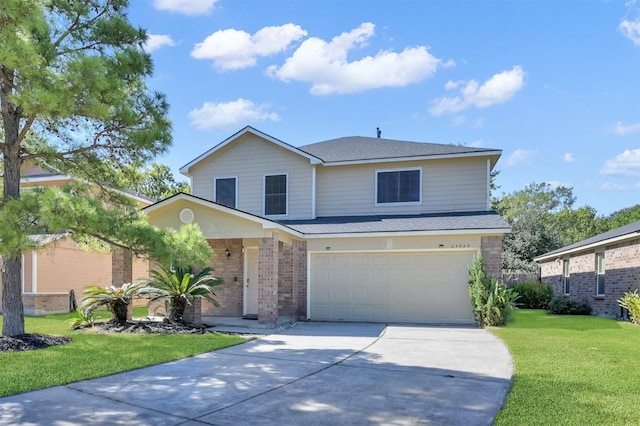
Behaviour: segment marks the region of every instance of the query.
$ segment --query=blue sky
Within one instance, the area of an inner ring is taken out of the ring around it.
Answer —
[[[513,192],[534,181],[574,187],[578,206],[591,205],[602,215],[640,203],[640,1],[467,1],[175,0],[132,0],[128,16],[133,23],[147,29],[150,37],[146,49],[154,58],[155,71],[148,87],[167,94],[174,131],[174,144],[167,155],[158,159],[175,170],[248,124],[294,146],[345,136],[375,136],[378,126],[385,138],[424,142],[461,144],[504,150],[498,165],[498,194]]]

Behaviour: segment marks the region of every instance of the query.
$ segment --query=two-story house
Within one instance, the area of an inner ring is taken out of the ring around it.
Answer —
[[[501,154],[499,150],[364,137],[347,137],[296,147],[247,126],[181,168],[181,172],[191,178],[192,195],[179,194],[145,208],[151,223],[157,226],[178,228],[183,223],[197,222],[217,255],[211,264],[224,280],[224,288],[217,293],[220,304],[218,308],[202,303],[202,316],[256,316],[262,323],[274,323],[278,317],[299,317],[312,320],[442,323],[468,323],[473,321],[468,288],[468,268],[474,256],[482,252],[490,275],[499,276],[501,268],[502,235],[510,230],[504,219],[489,209],[490,174]]]

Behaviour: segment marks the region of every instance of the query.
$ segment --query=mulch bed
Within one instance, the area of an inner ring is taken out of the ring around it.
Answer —
[[[165,322],[145,321],[133,321],[124,323],[106,322],[95,323],[91,326],[78,329],[78,331],[100,333],[154,334],[204,334],[209,332],[204,326],[192,324],[182,324]],[[39,334],[25,334],[14,336],[0,336],[0,353],[5,352],[13,352],[26,351],[46,348],[50,346],[65,344],[72,341],[71,337]]]

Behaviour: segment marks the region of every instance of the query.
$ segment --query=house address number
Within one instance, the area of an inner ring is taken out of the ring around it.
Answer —
[[[468,244],[453,244],[452,243],[451,248],[469,248],[470,246],[470,244],[466,243]]]

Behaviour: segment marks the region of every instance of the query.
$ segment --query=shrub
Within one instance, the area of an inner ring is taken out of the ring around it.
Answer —
[[[78,329],[87,326],[93,326],[96,320],[100,318],[100,316],[96,316],[92,309],[83,309],[79,307],[75,309],[76,317],[70,318],[67,322],[72,330]]]
[[[619,306],[628,310],[630,316],[634,324],[640,325],[640,296],[638,293],[638,289],[635,289],[634,292],[626,292],[623,298],[619,299],[618,302]]]
[[[211,302],[214,306],[218,306],[218,302],[214,299],[215,294],[214,289],[222,283],[221,279],[213,277],[210,273],[214,270],[209,267],[205,268],[197,274],[193,273],[192,268],[182,268],[178,267],[173,271],[162,266],[160,270],[150,270],[151,277],[140,281],[146,286],[139,290],[139,295],[152,295],[150,303],[157,300],[163,300],[167,301],[169,310],[169,321],[176,322],[183,322],[183,318],[186,306],[191,305],[194,299],[201,298]]]
[[[587,302],[583,300],[574,299],[563,296],[557,296],[553,298],[549,305],[549,309],[552,314],[565,315],[589,315],[591,312],[591,308]]]
[[[518,298],[517,293],[512,289],[507,288],[504,284],[488,278],[482,262],[482,256],[480,253],[474,260],[469,270],[469,291],[472,303],[474,317],[477,323],[481,326],[497,326],[504,325],[510,317],[515,307],[515,302]]]
[[[116,322],[123,323],[127,321],[127,314],[128,306],[140,288],[140,284],[124,283],[121,287],[117,287],[110,285],[104,288],[97,286],[91,286],[85,287],[84,292],[85,296],[82,299],[82,304],[81,309],[91,312],[102,306],[107,306],[111,312],[112,316],[111,320]]]
[[[553,298],[553,290],[550,284],[537,282],[538,281],[523,281],[512,286],[515,292],[519,294],[518,305],[521,307],[527,309],[548,309],[550,303]]]

